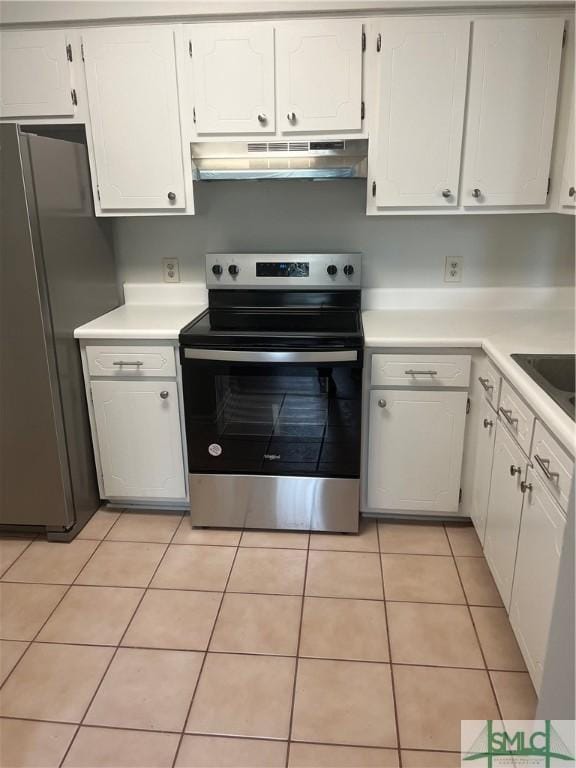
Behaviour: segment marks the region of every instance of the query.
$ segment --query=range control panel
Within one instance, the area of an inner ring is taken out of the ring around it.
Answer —
[[[216,253],[206,255],[206,285],[208,289],[223,288],[255,288],[260,289],[273,288],[277,289],[282,288],[310,290],[315,289],[359,289],[361,285],[361,253],[286,254],[288,253],[262,254],[232,253]]]

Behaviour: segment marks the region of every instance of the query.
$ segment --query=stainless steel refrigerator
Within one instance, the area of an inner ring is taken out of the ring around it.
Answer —
[[[50,538],[67,540],[74,537],[99,506],[99,500],[78,342],[73,339],[74,328],[116,307],[119,303],[109,222],[94,217],[84,127],[22,126],[0,125],[0,532],[8,526],[29,526],[31,530],[44,529]]]

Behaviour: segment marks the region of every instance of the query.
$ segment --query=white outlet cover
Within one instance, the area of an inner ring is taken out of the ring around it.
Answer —
[[[463,260],[463,256],[446,256],[445,267],[444,282],[461,282],[462,278]]]
[[[171,258],[167,257],[162,259],[163,267],[163,281],[169,283],[179,283],[180,279],[179,262],[177,258]]]

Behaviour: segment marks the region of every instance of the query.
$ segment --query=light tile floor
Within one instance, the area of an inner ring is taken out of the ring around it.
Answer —
[[[191,530],[188,519],[175,514],[99,511],[73,544],[14,538],[0,539],[0,760],[2,767],[132,768],[281,768],[447,767],[459,765],[460,719],[523,719],[533,717],[537,699],[472,526],[364,522],[359,536],[204,530]]]

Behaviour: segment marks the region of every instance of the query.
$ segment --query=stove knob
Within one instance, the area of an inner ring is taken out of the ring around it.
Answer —
[[[217,264],[214,264],[212,268],[212,272],[215,276],[219,276],[222,275],[223,270],[221,265]]]
[[[346,265],[343,270],[344,274],[347,276],[352,276],[354,273],[354,267],[351,265]]]
[[[237,265],[232,264],[228,267],[228,271],[231,276],[235,277],[239,274],[239,269]]]
[[[328,275],[333,276],[337,275],[338,270],[336,265],[331,264],[327,267],[327,271]]]

